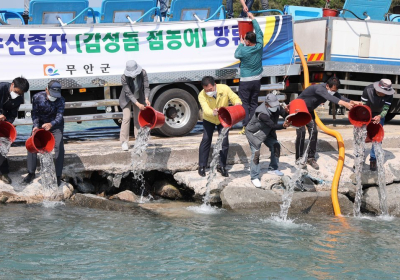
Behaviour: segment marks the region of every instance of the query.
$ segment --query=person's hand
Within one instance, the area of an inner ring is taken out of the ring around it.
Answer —
[[[151,106],[151,104],[147,98],[145,100],[146,106]]]
[[[373,117],[371,121],[375,124],[379,124],[381,120],[381,116],[379,115],[375,116],[374,119]]]
[[[253,14],[249,12],[248,13],[248,8],[247,11],[244,12],[247,12],[247,16],[252,20],[255,18]]]
[[[245,5],[244,4],[243,11],[247,13],[248,13],[249,10],[247,6]]]
[[[48,131],[49,130],[51,129],[52,125],[51,123],[46,123],[42,125],[42,128]]]
[[[38,127],[34,127],[32,131],[34,133],[38,130],[40,129]]]
[[[286,113],[289,113],[290,111],[289,106],[288,104],[285,108]]]
[[[339,105],[346,107],[349,111],[350,110],[354,107],[354,104],[349,103],[351,102],[346,102],[342,100],[340,100],[338,104]]]
[[[2,113],[0,116],[0,121],[5,121],[6,119],[6,118]]]
[[[350,104],[357,105],[362,105],[364,104],[360,101],[358,101],[350,100]]]
[[[243,37],[244,36],[240,36],[240,43],[244,45],[245,45],[245,43]]]
[[[213,111],[213,115],[216,116],[218,115],[218,108],[215,108]]]
[[[292,122],[288,121],[290,120],[285,120],[284,124],[283,122],[283,127],[286,128],[290,126],[291,126]]]
[[[137,101],[135,105],[141,110],[145,110],[145,106],[142,104],[138,102]]]

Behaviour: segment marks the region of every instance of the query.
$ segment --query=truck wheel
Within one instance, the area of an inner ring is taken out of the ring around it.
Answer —
[[[183,136],[189,133],[197,123],[199,110],[195,98],[187,91],[175,88],[167,90],[157,97],[154,103],[154,108],[158,111],[164,113],[165,117],[165,124],[160,128],[154,131],[165,136]]]
[[[396,115],[395,113],[388,113],[385,118],[385,124],[391,121]]]

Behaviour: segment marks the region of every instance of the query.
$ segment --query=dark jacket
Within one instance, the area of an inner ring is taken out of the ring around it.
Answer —
[[[18,112],[20,105],[24,103],[24,100],[22,96],[18,96],[17,98],[13,99],[11,97],[10,93],[10,89],[11,83],[3,82],[1,83],[0,84],[0,114],[2,114],[6,117],[6,121],[13,123],[15,119],[18,115]]]
[[[134,87],[133,78],[122,75],[121,78],[122,90],[119,99],[119,106],[123,109],[127,106],[130,101],[134,104],[138,101],[143,104],[145,104],[145,98],[149,98],[150,93],[149,84],[147,73],[143,68],[141,73],[136,77],[138,86],[140,88],[139,95],[139,99],[137,100],[134,96],[135,89]]]
[[[386,104],[387,111],[390,107],[393,99],[393,95],[386,95],[382,97],[378,96],[374,87],[373,83],[365,88],[361,97],[361,101],[366,105],[370,107],[372,114],[373,118],[374,117],[381,114]]]
[[[53,102],[48,100],[47,97],[46,90],[41,92],[37,93],[33,96],[32,101],[32,115],[33,127],[41,128],[44,123],[49,123],[53,124],[51,130],[58,129],[64,130],[64,121],[63,117],[65,108],[65,99],[62,97]]]
[[[342,100],[346,102],[350,102],[350,100],[336,92],[334,95],[329,94],[326,88],[326,84],[318,84],[307,87],[299,96],[298,99],[303,99],[305,102],[309,112],[311,115],[313,119],[315,119],[314,110],[320,105],[328,100],[336,104],[338,104],[340,100]]]
[[[284,119],[287,115],[286,111],[281,107],[275,112],[270,112],[263,102],[256,110],[253,116],[246,127],[246,136],[250,144],[251,145],[258,150],[263,142],[269,137],[277,138],[276,134],[276,130],[284,129],[283,124],[278,124],[278,120],[281,115]]]

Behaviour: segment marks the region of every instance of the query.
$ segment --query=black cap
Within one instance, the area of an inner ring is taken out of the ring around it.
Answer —
[[[60,98],[61,96],[61,85],[58,81],[54,80],[53,80],[49,82],[48,87],[49,92],[52,97]]]

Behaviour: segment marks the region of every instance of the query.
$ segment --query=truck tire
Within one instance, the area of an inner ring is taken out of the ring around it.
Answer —
[[[391,121],[396,115],[395,113],[388,113],[385,118],[385,124]]]
[[[183,136],[189,133],[197,123],[199,110],[197,102],[193,96],[189,92],[182,89],[175,88],[167,90],[159,95],[155,101],[153,106],[157,111],[162,112],[165,116],[165,124],[161,128],[155,129],[155,132],[165,136]]]

